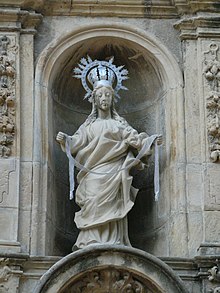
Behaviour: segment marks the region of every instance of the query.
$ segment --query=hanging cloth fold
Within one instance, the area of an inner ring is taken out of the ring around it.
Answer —
[[[160,193],[159,176],[159,147],[157,143],[155,143],[155,158],[154,175],[154,189],[155,201],[158,201]]]
[[[78,169],[94,174],[101,175],[115,174],[127,169],[129,169],[135,165],[137,164],[147,151],[148,147],[149,149],[149,144],[152,145],[158,136],[159,135],[153,135],[148,138],[151,139],[150,143],[145,143],[132,163],[131,163],[125,167],[118,170],[114,172],[102,172],[102,173],[89,170],[89,169],[82,165],[72,156],[70,148],[70,139],[68,135],[66,138],[66,144],[65,142],[66,153],[69,160],[69,173],[70,193],[70,199],[71,201],[74,197],[74,190],[75,186],[74,177],[74,169],[75,165]],[[155,145],[155,158],[154,179],[154,187],[155,201],[158,201],[159,197],[159,190],[160,192],[159,185],[159,148],[156,142]]]

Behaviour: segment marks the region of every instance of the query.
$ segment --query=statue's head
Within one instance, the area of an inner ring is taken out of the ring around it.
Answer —
[[[112,87],[110,86],[106,86],[99,84],[94,89],[91,96],[92,102],[96,108],[99,108],[103,110],[103,111],[108,110],[113,108],[114,102],[114,91]]]
[[[112,118],[121,122],[124,123],[125,120],[119,116],[115,109],[114,105],[120,98],[118,91],[121,89],[127,90],[127,88],[121,84],[122,82],[127,79],[128,71],[121,66],[118,67],[113,64],[114,57],[107,61],[92,60],[88,55],[87,58],[82,58],[79,62],[78,67],[74,68],[74,77],[81,79],[82,84],[87,93],[84,98],[85,99],[92,103],[92,109],[91,113],[87,119],[85,123],[89,124],[95,121],[98,116],[98,108],[104,111],[111,111]]]

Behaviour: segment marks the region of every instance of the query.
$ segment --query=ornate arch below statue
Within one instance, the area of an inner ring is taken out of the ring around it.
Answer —
[[[180,278],[174,272],[169,266],[157,258],[149,254],[136,249],[120,246],[109,246],[107,245],[95,246],[90,245],[88,248],[69,254],[54,265],[42,276],[35,289],[34,293],[72,293],[92,293],[90,292],[103,293],[136,292],[163,293],[167,292],[172,293],[186,293],[188,292]]]

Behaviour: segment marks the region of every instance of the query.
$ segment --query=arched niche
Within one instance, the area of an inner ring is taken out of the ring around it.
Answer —
[[[153,201],[152,189],[153,185],[152,162],[149,169],[141,173],[134,173],[134,184],[141,190],[136,205],[129,216],[130,220],[129,233],[133,245],[145,250],[150,247],[150,251],[154,253],[154,241],[151,236],[160,227],[168,224],[169,192],[163,188],[169,178],[167,170],[173,161],[185,156],[181,151],[182,131],[178,132],[177,137],[172,138],[174,150],[170,148],[169,142],[174,133],[171,129],[171,123],[178,124],[174,119],[181,119],[177,112],[182,108],[173,103],[182,85],[182,77],[178,66],[168,51],[154,38],[142,31],[126,26],[110,23],[104,27],[99,25],[80,27],[72,33],[49,45],[42,53],[38,61],[36,69],[36,75],[35,132],[35,148],[34,153],[36,162],[40,162],[40,166],[36,170],[36,177],[39,181],[34,194],[36,201],[40,193],[46,206],[42,207],[45,221],[41,221],[37,213],[32,214],[40,224],[36,231],[37,235],[41,234],[46,243],[41,243],[34,238],[32,248],[36,250],[43,250],[45,254],[62,255],[69,253],[78,233],[73,221],[74,213],[78,206],[68,200],[68,175],[67,160],[55,140],[56,133],[60,130],[69,134],[73,134],[85,120],[91,109],[90,102],[83,100],[85,92],[81,85],[80,81],[72,77],[72,71],[82,57],[88,55],[93,59],[101,60],[114,56],[114,65],[125,65],[129,72],[129,78],[124,84],[130,91],[120,91],[121,99],[117,104],[117,110],[131,125],[139,131],[145,131],[151,134],[158,132],[163,133],[165,140],[161,160],[161,188],[163,195],[164,208],[163,215]],[[170,101],[168,104],[168,99],[172,99],[172,108]],[[158,243],[163,240],[158,237]],[[180,94],[180,103],[182,98]]]
[[[188,292],[181,280],[169,266],[157,258],[149,254],[136,249],[119,246],[111,246],[104,245],[100,246],[92,246],[77,252],[70,254],[59,261],[48,270],[41,278],[37,284],[34,293],[58,293],[83,292],[81,293],[93,292],[102,293],[107,292],[111,293],[126,292],[138,292],[161,293],[165,292],[174,293],[186,293]]]

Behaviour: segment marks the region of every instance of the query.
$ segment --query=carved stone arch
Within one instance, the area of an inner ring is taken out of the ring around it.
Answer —
[[[176,275],[172,269],[159,259],[149,254],[136,249],[122,246],[116,246],[103,245],[99,246],[92,246],[82,250],[70,254],[59,261],[48,270],[40,279],[35,289],[34,293],[88,293],[94,292],[99,293],[139,292],[144,293],[186,293],[188,292],[180,278]]]
[[[163,198],[168,198],[174,193],[183,200],[185,195],[184,186],[184,169],[179,170],[178,184],[172,184],[172,190],[164,187],[165,183],[176,177],[176,168],[185,161],[184,134],[183,122],[184,118],[183,95],[183,83],[181,71],[174,57],[166,47],[155,37],[143,30],[126,24],[108,22],[104,25],[99,23],[79,26],[74,30],[50,43],[43,51],[39,57],[36,65],[35,82],[35,122],[34,145],[34,184],[33,193],[34,209],[32,215],[32,223],[39,223],[33,226],[31,241],[32,254],[50,254],[61,255],[70,252],[68,249],[58,252],[54,246],[56,238],[64,248],[66,242],[73,244],[73,240],[63,239],[63,235],[71,235],[66,231],[61,235],[57,235],[57,231],[61,231],[60,227],[56,227],[59,220],[55,210],[59,208],[63,215],[72,213],[72,206],[63,197],[68,194],[68,189],[62,191],[58,196],[58,200],[54,205],[54,197],[60,187],[56,186],[58,177],[63,176],[60,172],[64,157],[59,157],[58,148],[55,143],[55,132],[69,126],[72,134],[77,120],[79,126],[89,112],[85,101],[80,102],[83,108],[78,111],[79,100],[85,95],[81,89],[80,81],[71,81],[71,70],[85,53],[87,48],[92,57],[99,59],[104,42],[100,46],[100,40],[105,40],[107,49],[109,41],[114,43],[114,48],[109,50],[110,53],[117,52],[122,60],[116,60],[117,65],[125,64],[131,72],[129,92],[127,92],[127,104],[131,103],[128,113],[136,106],[133,102],[134,91],[141,84],[141,96],[147,84],[148,96],[142,95],[144,100],[140,100],[138,112],[149,96],[149,110],[152,103],[159,104],[163,99],[163,121],[160,122],[165,131],[164,151],[161,159],[162,163],[161,189],[164,194]],[[72,117],[73,112],[76,118],[67,120],[58,129],[58,124],[62,123],[60,117],[56,120],[57,110],[54,104],[63,106],[62,111],[67,110],[68,114],[61,117]],[[157,226],[169,225],[169,215],[158,220]],[[182,255],[186,255],[187,237],[181,241],[184,246]],[[145,249],[142,244],[136,244],[137,247]],[[143,55],[138,62],[139,52]],[[125,58],[124,53],[128,55],[129,61]],[[148,76],[142,67],[147,68]],[[84,112],[83,116],[78,115],[78,112]],[[173,251],[166,246],[166,251]],[[70,100],[72,104],[71,110],[69,106]],[[70,95],[74,90],[73,99]],[[124,106],[122,102],[121,107],[123,112]],[[161,118],[159,110],[157,116]],[[147,114],[143,113],[143,120]],[[165,251],[161,254],[167,256]],[[99,48],[94,53],[95,47]],[[69,210],[65,210],[64,204]],[[132,77],[136,78],[134,83]],[[181,191],[178,186],[182,186]],[[146,243],[145,239],[141,242]],[[152,252],[156,254],[157,250]],[[69,226],[73,225],[72,221]]]

